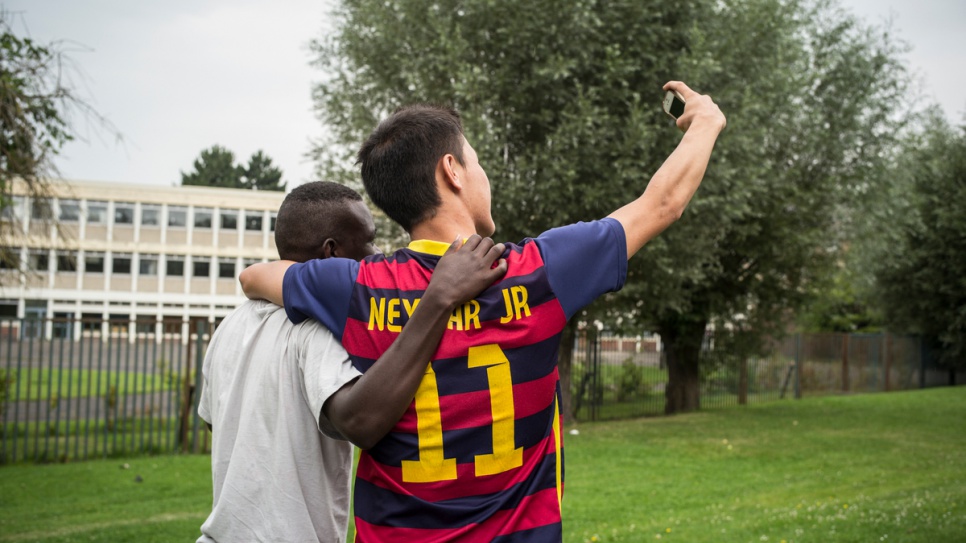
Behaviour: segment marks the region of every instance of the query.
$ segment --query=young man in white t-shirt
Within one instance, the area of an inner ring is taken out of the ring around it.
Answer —
[[[380,371],[370,371],[363,375],[353,367],[345,350],[327,329],[314,320],[292,325],[282,308],[265,301],[247,301],[225,318],[211,339],[203,366],[204,383],[198,413],[212,428],[213,507],[197,542],[232,541],[345,541],[351,485],[351,446],[347,439],[365,449],[376,443],[401,418],[413,397],[453,310],[501,277],[507,268],[502,260],[493,267],[505,247],[474,235],[462,243],[456,241],[440,264],[409,325],[379,361]],[[287,196],[279,211],[276,226],[276,242],[281,258],[303,262],[315,258],[341,257],[360,259],[375,252],[373,219],[360,196],[350,189],[333,183],[318,182],[300,186]]]

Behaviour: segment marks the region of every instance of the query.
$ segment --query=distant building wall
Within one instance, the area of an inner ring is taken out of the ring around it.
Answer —
[[[3,228],[11,234],[3,241],[17,259],[0,267],[0,316],[149,319],[192,318],[221,319],[244,299],[237,278],[241,270],[252,263],[278,259],[274,236],[275,216],[285,194],[280,192],[186,186],[169,187],[82,181],[51,180],[51,198],[31,198],[22,183],[15,182],[7,195],[9,203],[2,211]]]

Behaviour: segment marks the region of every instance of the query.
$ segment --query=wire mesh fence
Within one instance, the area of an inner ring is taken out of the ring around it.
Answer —
[[[196,414],[197,391],[200,391],[198,370],[210,330],[207,322],[56,319],[0,320],[0,463],[28,460],[60,461],[122,455],[141,452],[206,451],[208,446],[207,430]]]
[[[707,335],[702,349],[700,403],[702,409],[828,394],[878,392],[913,389],[966,383],[966,369],[954,370],[940,367],[918,338],[888,334],[796,334],[772,343],[766,356],[744,357],[724,356],[715,351],[714,334]],[[571,384],[572,404],[577,420],[600,420],[660,415],[664,413],[668,373],[658,337],[617,337],[609,334],[581,331],[576,338],[573,355]]]
[[[0,320],[0,463],[24,461],[62,461],[138,453],[207,452],[210,446],[208,430],[196,413],[201,384],[200,366],[213,326],[206,321],[118,320],[56,318]],[[882,334],[814,334],[790,336],[772,344],[767,357],[722,356],[712,334],[704,341],[700,397],[701,409],[825,394],[890,391],[965,383],[966,370],[955,372],[939,367],[917,338]],[[598,420],[661,415],[664,411],[668,372],[658,337],[618,337],[616,335],[579,332],[573,347],[570,397],[577,420]]]

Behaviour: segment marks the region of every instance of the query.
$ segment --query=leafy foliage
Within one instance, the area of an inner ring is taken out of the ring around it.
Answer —
[[[120,140],[120,135],[109,121],[100,115],[77,94],[72,79],[77,70],[62,50],[60,43],[41,44],[28,37],[18,34],[11,25],[11,15],[0,7],[0,207],[8,206],[11,184],[18,179],[25,184],[26,190],[31,197],[43,198],[48,194],[46,179],[57,172],[53,160],[66,143],[77,138],[74,115],[79,114],[82,119],[94,122],[95,126],[110,133]],[[8,239],[17,225],[9,221],[3,221],[0,238]],[[0,257],[9,264],[14,264],[14,255],[5,248],[0,250]]]
[[[920,333],[939,343],[942,349],[941,359],[951,366],[966,366],[966,215],[963,204],[966,200],[966,128],[953,129],[939,115],[932,115],[921,140],[915,143],[904,157],[900,171],[910,172],[911,185],[904,196],[911,204],[900,225],[900,240],[879,260],[878,277],[889,321],[896,328]]]
[[[285,191],[285,183],[281,183],[282,171],[277,167],[272,165],[272,160],[260,150],[252,155],[247,166],[235,165],[235,154],[227,148],[214,144],[211,148],[203,150],[193,164],[194,171],[187,173],[181,172],[183,185],[195,185],[260,190]]]
[[[682,220],[659,237],[629,263],[626,288],[591,307],[579,318],[605,320],[612,328],[643,327],[659,330],[666,342],[681,341],[669,363],[691,365],[681,385],[697,391],[697,349],[707,324],[715,319],[741,332],[776,333],[784,328],[788,311],[804,302],[840,247],[835,228],[844,201],[875,184],[869,175],[894,143],[906,74],[897,56],[901,49],[887,32],[864,27],[830,2],[782,0],[660,2],[530,1],[344,0],[336,10],[336,33],[314,43],[318,65],[327,76],[314,90],[318,115],[332,133],[315,151],[324,174],[353,180],[346,167],[356,147],[381,118],[402,104],[419,101],[453,104],[463,113],[467,133],[491,179],[499,238],[516,240],[564,223],[600,218],[637,197],[680,137],[660,111],[661,85],[671,78],[684,80],[698,91],[711,93],[729,119],[703,185]],[[670,411],[697,408],[696,404],[670,405]]]

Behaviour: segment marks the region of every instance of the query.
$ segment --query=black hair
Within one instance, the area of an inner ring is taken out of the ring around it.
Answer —
[[[450,107],[422,104],[402,107],[380,123],[358,151],[357,163],[361,165],[361,175],[365,189],[373,203],[408,232],[417,224],[433,217],[441,203],[435,177],[437,163],[445,154],[451,154],[463,165],[463,129],[459,113]]]
[[[348,202],[361,201],[362,197],[355,191],[341,184],[324,181],[317,181],[301,185],[292,190],[285,198],[278,211],[275,229],[275,241],[281,259],[301,262],[320,257],[321,248],[327,238],[337,238],[344,204]]]

